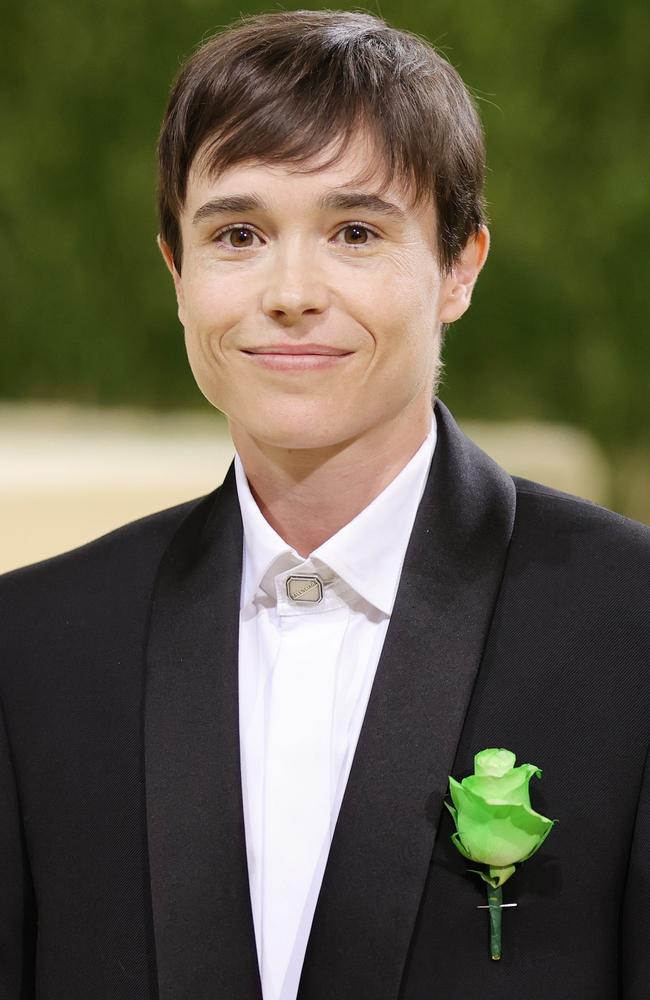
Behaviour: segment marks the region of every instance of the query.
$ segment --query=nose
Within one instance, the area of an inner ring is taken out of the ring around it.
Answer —
[[[321,313],[327,308],[329,297],[327,288],[319,272],[312,246],[308,247],[305,240],[296,239],[274,249],[265,280],[262,302],[263,311],[271,318],[287,324],[292,324],[299,320],[304,313]]]

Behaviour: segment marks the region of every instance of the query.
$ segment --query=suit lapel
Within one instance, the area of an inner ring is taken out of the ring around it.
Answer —
[[[238,640],[242,550],[242,527],[232,464],[222,486],[199,503],[180,527],[162,560],[155,588],[148,642],[145,693],[145,760],[147,824],[153,918],[160,1000],[213,1000],[217,997],[239,1000],[261,998],[247,871],[241,783],[238,714]]]
[[[303,968],[298,1000],[359,1000],[396,1000],[441,815],[442,804],[501,581],[514,518],[515,488],[511,478],[459,430],[446,407],[437,399],[438,438],[431,470],[412,532],[395,603],[335,831]]]

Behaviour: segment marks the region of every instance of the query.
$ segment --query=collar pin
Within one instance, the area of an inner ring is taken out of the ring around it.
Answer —
[[[323,598],[323,582],[318,575],[298,575],[288,577],[286,581],[286,589],[287,597],[294,602],[303,603],[319,603]]]

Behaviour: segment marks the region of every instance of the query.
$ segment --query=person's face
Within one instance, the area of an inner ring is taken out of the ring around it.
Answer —
[[[450,276],[442,277],[436,261],[436,220],[434,208],[410,210],[403,192],[394,186],[382,197],[395,208],[389,212],[379,204],[321,204],[321,199],[373,193],[373,184],[352,184],[352,178],[370,162],[368,149],[360,142],[330,167],[311,174],[291,173],[292,167],[254,163],[234,166],[213,181],[191,169],[180,223],[183,249],[182,274],[176,272],[167,245],[159,243],[173,277],[190,365],[198,385],[208,400],[228,416],[232,428],[270,446],[291,449],[337,446],[392,422],[413,419],[429,410],[439,363],[441,322],[453,322],[467,309],[474,283],[487,253],[487,229],[469,244],[463,260]],[[259,200],[259,207],[218,206],[212,203],[228,198]]]

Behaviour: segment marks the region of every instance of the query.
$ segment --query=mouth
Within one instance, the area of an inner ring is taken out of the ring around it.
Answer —
[[[342,348],[337,348],[329,345],[311,344],[281,344],[258,347],[249,349],[244,349],[244,353],[253,354],[294,355],[302,356],[307,355],[334,356],[342,356],[351,353],[353,353]]]
[[[301,372],[321,370],[338,367],[355,352],[317,345],[292,346],[288,348],[283,345],[269,348],[259,348],[241,351],[244,355],[250,358],[253,363],[266,369],[289,372]]]

